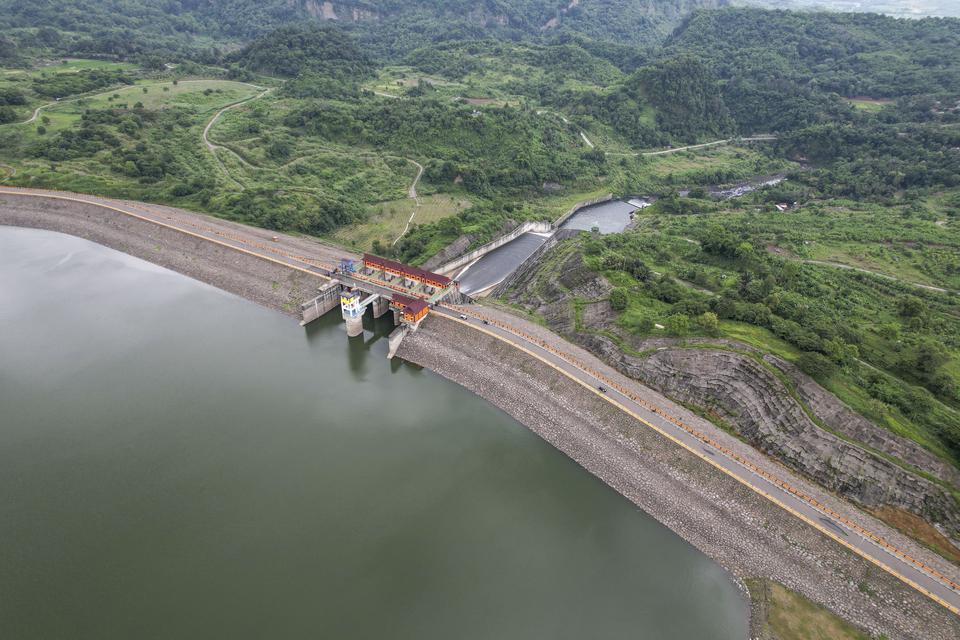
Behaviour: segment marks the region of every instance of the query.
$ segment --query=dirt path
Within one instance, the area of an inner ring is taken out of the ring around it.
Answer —
[[[416,214],[421,206],[421,203],[416,188],[425,168],[419,163],[411,159],[406,159],[418,168],[418,172],[408,190],[408,198],[413,199],[415,203],[415,207],[404,228],[400,235],[394,240],[391,246],[395,246],[408,230]]]
[[[564,124],[569,125],[571,124],[570,120],[560,112],[544,109],[536,111],[536,115],[552,115],[558,117]],[[591,149],[595,148],[595,144],[591,141],[583,130],[578,130],[579,135],[586,146]]]
[[[38,106],[33,112],[30,118],[24,121],[17,123],[10,123],[24,125],[29,124],[37,120],[43,110],[49,108],[78,101],[82,99],[94,98],[113,93],[120,89],[135,85],[120,85],[99,93],[89,94],[81,94],[71,98],[63,99],[54,101]]]
[[[888,274],[875,271],[842,263],[810,259],[794,258],[786,258],[795,260],[803,263],[854,271],[871,275],[917,288],[940,293],[953,294],[960,294],[960,291],[909,281]]]
[[[607,155],[642,156],[650,157],[675,153],[738,142],[771,141],[777,140],[777,136],[764,134],[755,136],[739,138],[730,138],[692,145],[655,151],[641,152],[607,152]]]
[[[222,161],[217,154],[218,149],[228,151],[240,159],[242,163],[249,165],[243,158],[228,148],[210,141],[209,137],[209,133],[211,129],[220,117],[227,111],[261,98],[265,96],[274,89],[258,87],[254,85],[248,85],[262,90],[259,94],[236,102],[226,106],[216,112],[204,128],[202,132],[202,140],[208,150],[213,156],[224,176],[242,190],[246,187],[233,177],[226,168]]]

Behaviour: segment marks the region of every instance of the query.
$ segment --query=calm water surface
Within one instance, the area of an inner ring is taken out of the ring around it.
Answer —
[[[76,238],[46,232],[0,227],[0,633],[3,638],[139,639],[148,638],[560,638],[729,639],[746,637],[745,607],[735,587],[720,568],[496,408],[425,370],[385,359],[387,326],[372,323],[363,339],[348,341],[335,313],[305,332],[289,319],[184,277]]]
[[[601,234],[622,232],[632,222],[631,214],[639,208],[621,200],[611,200],[602,203],[581,208],[563,223],[562,227],[590,231],[596,227]]]

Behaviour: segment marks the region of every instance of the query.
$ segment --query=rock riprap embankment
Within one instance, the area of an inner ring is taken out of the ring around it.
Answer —
[[[739,577],[765,577],[774,579],[874,634],[900,639],[932,640],[957,638],[960,633],[960,619],[892,576],[836,544],[815,529],[611,405],[597,395],[513,347],[448,319],[436,316],[403,341],[398,356],[426,367],[481,395],[558,448],[638,506]],[[634,382],[636,392],[700,429],[711,430],[711,425]],[[738,447],[736,441],[722,433],[713,435],[729,446]],[[892,532],[884,531],[900,544],[910,544]],[[811,491],[801,479],[792,479],[802,490]],[[537,335],[538,328],[524,325],[523,329]],[[594,360],[588,355],[574,351],[578,358]],[[607,371],[598,361],[590,366]],[[844,509],[828,498],[832,508]]]

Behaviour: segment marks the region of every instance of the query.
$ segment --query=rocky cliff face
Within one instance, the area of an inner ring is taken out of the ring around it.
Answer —
[[[916,468],[960,487],[960,475],[954,467],[911,442],[868,422],[790,364],[772,356],[764,356],[766,366],[753,348],[730,341],[689,340],[681,347],[676,339],[656,339],[642,346],[653,353],[644,357],[629,356],[597,330],[616,330],[606,298],[611,285],[583,264],[582,256],[569,242],[546,254],[541,267],[519,278],[507,298],[540,314],[553,330],[568,336],[627,375],[653,387],[682,402],[698,407],[734,430],[754,446],[832,490],[866,507],[892,506],[905,509],[943,526],[955,536],[960,532],[960,505],[940,486],[910,469]],[[773,369],[778,369],[794,388],[798,398],[825,428],[815,423]]]
[[[728,0],[570,0],[562,4],[549,0],[507,3],[490,0],[409,0],[402,2],[379,0],[286,0],[289,7],[317,19],[356,22],[420,19],[454,20],[478,27],[494,29],[508,28],[534,35],[563,28],[603,38],[637,37],[648,31],[665,36],[691,11],[702,8],[717,8],[728,4]]]
[[[378,2],[374,0],[365,1],[341,0],[289,0],[291,6],[301,9],[312,17],[327,20],[358,22],[378,21],[418,9],[428,10],[433,9],[438,17],[448,13],[435,3],[424,3],[413,0],[405,4]],[[458,17],[465,18],[470,22],[482,26],[507,26],[510,22],[510,17],[494,7],[488,7],[486,2],[479,1],[473,3],[463,11],[454,11]]]
[[[731,352],[706,349],[663,349],[646,358],[629,362],[626,357],[617,358],[621,370],[684,402],[704,408],[735,428],[737,432],[760,450],[776,457],[791,467],[815,479],[824,486],[868,507],[894,506],[906,509],[955,532],[960,531],[960,513],[953,499],[935,484],[861,447],[844,440],[814,424],[778,378],[751,357]]]

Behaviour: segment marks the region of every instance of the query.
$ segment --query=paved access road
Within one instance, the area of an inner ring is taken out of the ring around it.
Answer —
[[[697,456],[778,505],[829,537],[928,596],[954,613],[960,616],[960,584],[955,576],[947,576],[921,562],[823,504],[711,439],[709,435],[699,431],[635,395],[623,386],[568,354],[561,352],[538,338],[485,315],[475,308],[446,305],[435,312],[489,334],[522,350],[583,385]]]

